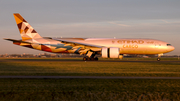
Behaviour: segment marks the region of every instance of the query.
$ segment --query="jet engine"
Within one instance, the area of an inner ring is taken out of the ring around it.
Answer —
[[[101,51],[102,57],[105,58],[119,58],[120,48],[114,47],[106,48],[108,47],[103,47]]]

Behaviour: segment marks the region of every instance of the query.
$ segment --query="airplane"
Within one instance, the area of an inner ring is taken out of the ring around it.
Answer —
[[[84,55],[83,59],[84,61],[93,60],[98,60],[97,54],[102,56],[102,58],[118,58],[122,59],[123,58],[123,54],[131,54],[154,55],[158,55],[157,61],[160,61],[160,57],[165,53],[171,52],[175,49],[172,45],[166,42],[158,40],[152,39],[140,39],[142,38],[136,39],[131,39],[125,38],[127,39],[117,38],[57,38],[45,37],[41,37],[29,23],[18,13],[13,13],[14,17],[22,39],[20,40],[5,38],[3,39],[8,40],[13,42],[13,44],[26,47],[31,48],[38,50],[55,53],[73,53],[77,54]]]

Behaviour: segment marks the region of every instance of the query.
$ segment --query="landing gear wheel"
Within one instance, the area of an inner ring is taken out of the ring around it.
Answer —
[[[83,57],[83,61],[97,61],[99,59],[97,57],[93,58],[95,57],[88,58],[90,57]]]
[[[97,61],[99,59],[96,57],[93,59]]]
[[[162,59],[158,58],[157,57],[157,61],[160,61]]]
[[[91,59],[92,58],[86,57],[89,62]]]
[[[89,59],[93,61],[96,59],[92,57],[92,58]]]
[[[88,59],[85,57],[83,57],[83,61],[86,61]]]

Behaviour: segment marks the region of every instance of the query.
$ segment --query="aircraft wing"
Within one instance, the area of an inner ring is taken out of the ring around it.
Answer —
[[[87,47],[96,48],[102,48],[103,46],[94,45],[85,43],[78,42],[66,40],[64,39],[52,38],[53,39],[59,41],[61,41],[63,43],[69,44],[82,45]]]
[[[21,40],[10,39],[8,38],[4,38],[4,40],[6,40],[16,42],[27,43],[32,44],[30,42],[26,42]]]

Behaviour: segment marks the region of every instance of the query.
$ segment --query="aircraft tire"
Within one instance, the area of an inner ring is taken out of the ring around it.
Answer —
[[[86,61],[88,59],[85,57],[83,57],[83,61]]]
[[[94,61],[96,59],[92,57],[92,58],[89,59],[92,61]]]
[[[95,56],[94,60],[98,61],[98,58],[96,57]]]
[[[91,58],[87,57],[83,57],[83,61],[98,61],[98,58],[97,57],[93,58],[95,57]]]
[[[88,62],[89,61],[92,59],[88,57],[86,57]]]
[[[157,61],[160,61],[162,59],[158,58],[157,57]]]

